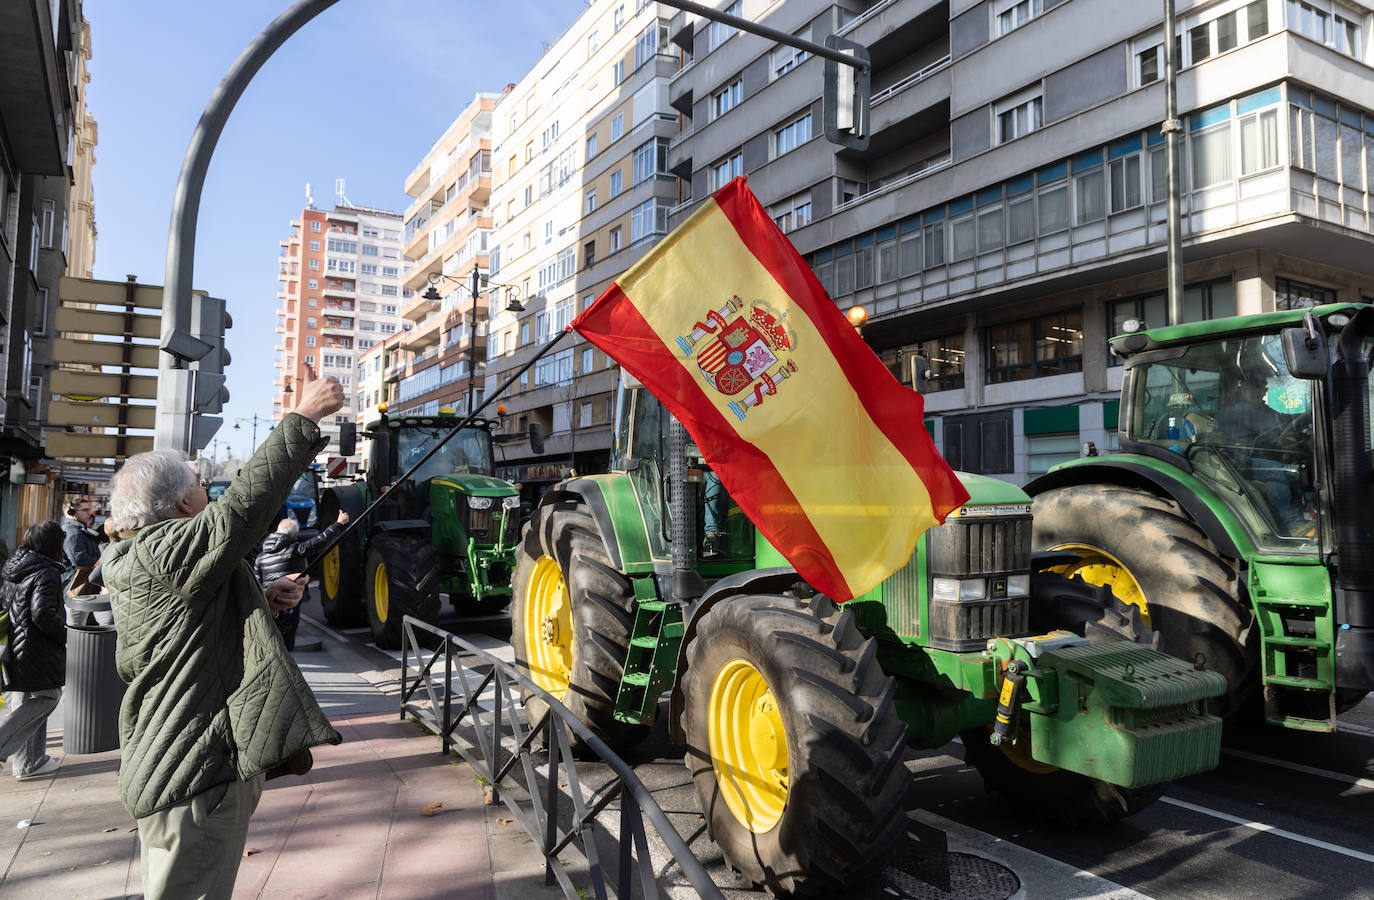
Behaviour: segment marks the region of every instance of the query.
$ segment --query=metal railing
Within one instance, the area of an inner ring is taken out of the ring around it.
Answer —
[[[949,65],[951,57],[947,54],[898,82],[873,94],[870,99],[870,106],[875,106]]]
[[[555,698],[490,653],[442,629],[406,615],[402,627],[401,717],[414,716],[438,734],[445,755],[454,750],[489,783],[493,801],[500,799],[545,857],[545,885],[557,883],[570,900],[580,896],[558,855],[568,848],[578,849],[587,862],[594,897],[632,897],[636,880],[645,899],[662,897],[649,853],[645,817],[698,895],[709,900],[724,900],[719,890],[633,770]],[[614,774],[609,782],[585,793],[570,749],[573,735]],[[618,849],[613,884],[609,881],[598,851],[597,836],[614,841]],[[531,694],[547,705],[544,714],[534,723],[526,723],[521,691]],[[618,799],[619,805],[616,831],[598,819]],[[463,656],[475,657],[490,670],[482,674],[461,665]],[[416,636],[420,631],[438,640],[434,650],[423,648]],[[532,750],[533,741],[542,734],[545,751]],[[411,657],[415,660],[415,675],[411,679]],[[441,665],[442,678],[434,673]]]

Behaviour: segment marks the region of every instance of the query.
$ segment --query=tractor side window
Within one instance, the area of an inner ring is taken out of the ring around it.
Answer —
[[[666,463],[667,432],[669,416],[657,399],[643,388],[625,391],[627,434],[622,445],[629,454],[617,463],[628,467],[631,483],[638,498],[651,548],[651,554],[660,558],[668,555],[668,543],[665,535],[666,501],[662,479],[667,470]]]

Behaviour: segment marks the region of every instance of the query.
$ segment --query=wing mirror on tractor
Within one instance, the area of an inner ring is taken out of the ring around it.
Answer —
[[[1318,325],[1315,316],[1310,312],[1306,314],[1303,327],[1286,328],[1280,333],[1286,363],[1292,376],[1304,379],[1316,379],[1324,377],[1329,367],[1329,355],[1325,333]]]
[[[531,423],[529,426],[529,440],[532,453],[537,455],[544,453],[544,446],[543,435],[541,427],[538,423]]]
[[[355,422],[345,422],[340,424],[339,435],[339,452],[341,456],[351,456],[356,452],[357,436],[357,427]]]

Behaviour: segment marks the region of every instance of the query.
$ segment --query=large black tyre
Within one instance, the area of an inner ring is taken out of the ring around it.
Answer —
[[[362,578],[362,554],[359,540],[356,533],[351,533],[327,552],[319,563],[319,583],[321,603],[326,621],[337,628],[352,628],[367,624],[367,615],[363,601]]]
[[[1034,498],[1033,546],[1035,550],[1074,549],[1085,556],[1081,563],[1067,567],[1063,574],[1076,575],[1093,584],[1106,584],[1119,599],[1139,607],[1153,635],[1153,646],[1160,651],[1225,676],[1227,692],[1209,702],[1209,710],[1228,720],[1252,716],[1259,708],[1259,681],[1254,672],[1258,662],[1258,631],[1234,562],[1225,558],[1190,517],[1174,501],[1139,490],[1113,485],[1079,485],[1048,490]]]
[[[625,749],[645,737],[647,726],[616,721],[613,712],[632,633],[634,593],[628,578],[613,567],[595,522],[583,502],[568,500],[538,508],[527,524],[517,547],[512,585],[512,645],[517,670],[561,701],[585,726],[614,749]],[[531,724],[545,712],[545,702],[528,692],[524,700]]]
[[[375,643],[383,649],[395,649],[401,646],[403,616],[410,615],[436,625],[441,611],[438,589],[439,573],[433,549],[427,535],[391,534],[382,533],[372,538],[369,545],[365,584],[368,620]]]
[[[894,706],[895,686],[876,661],[877,642],[859,633],[852,613],[819,596],[805,600],[786,595],[742,595],[721,601],[702,618],[690,646],[683,682],[686,763],[693,777],[698,804],[726,860],[746,877],[776,894],[833,892],[881,872],[905,830],[904,795],[912,777],[902,762],[908,733]]]
[[[967,730],[961,737],[965,747],[965,761],[981,773],[988,791],[1002,795],[1019,807],[1043,818],[1068,824],[1109,823],[1137,813],[1161,797],[1169,785],[1163,783],[1133,790],[1080,774],[1036,763],[1027,756],[1025,742],[999,747],[990,744],[988,728]],[[1076,577],[1071,579],[1054,573],[1032,574],[1032,613],[1030,625],[1033,634],[1065,629],[1087,637],[1093,642],[1130,641],[1150,644],[1154,636],[1142,620],[1139,609],[1118,599],[1108,587],[1091,585]]]

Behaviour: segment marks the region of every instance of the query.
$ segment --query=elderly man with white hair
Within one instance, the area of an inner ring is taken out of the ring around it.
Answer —
[[[287,415],[213,504],[179,452],[155,451],[130,457],[111,480],[111,514],[122,538],[109,549],[101,565],[118,629],[116,656],[118,674],[128,684],[120,714],[121,763],[119,781],[121,800],[139,826],[144,894],[149,898],[230,897],[252,815],[266,777],[309,769],[309,747],[342,740],[324,715],[274,625],[271,611],[297,604],[303,586],[285,577],[262,589],[246,558],[275,518],[295,482],[324,444],[317,422],[341,408],[344,392],[333,378],[304,382],[296,411]]]

